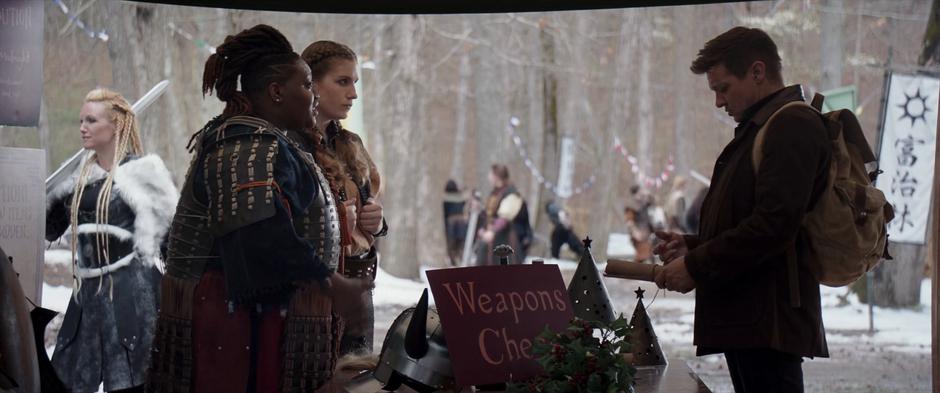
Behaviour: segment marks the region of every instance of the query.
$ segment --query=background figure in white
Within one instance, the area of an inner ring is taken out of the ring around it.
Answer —
[[[682,176],[676,176],[673,181],[672,189],[667,198],[664,208],[666,219],[666,228],[671,231],[685,233],[689,232],[688,226],[684,216],[688,206],[686,192],[687,179]]]

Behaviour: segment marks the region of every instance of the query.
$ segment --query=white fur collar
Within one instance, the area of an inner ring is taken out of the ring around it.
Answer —
[[[162,266],[160,259],[160,246],[169,229],[179,196],[170,174],[159,156],[150,154],[119,166],[115,171],[113,190],[129,205],[136,215],[134,230],[135,248],[142,261],[148,265]]]
[[[142,262],[150,266],[155,265],[162,268],[162,264],[159,258],[160,246],[169,228],[179,196],[170,174],[158,155],[150,154],[139,158],[130,160],[115,168],[112,191],[124,201],[135,213],[134,234],[135,249]],[[47,196],[47,210],[54,203],[60,203],[63,199],[72,195],[80,170],[79,168],[65,181],[55,186]],[[89,173],[88,183],[105,178],[108,174],[96,163],[92,163]],[[90,159],[90,154],[83,159]]]

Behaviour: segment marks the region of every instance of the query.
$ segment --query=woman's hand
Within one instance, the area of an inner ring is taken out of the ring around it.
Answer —
[[[330,278],[330,287],[327,292],[333,300],[334,311],[343,318],[346,327],[346,331],[352,334],[359,334],[363,332],[368,319],[367,301],[365,296],[369,296],[368,291],[374,287],[374,281],[367,279],[356,279],[348,278],[338,273],[334,273]]]
[[[382,230],[383,212],[383,208],[382,204],[373,198],[369,198],[362,207],[359,217],[359,227],[364,231],[370,234],[375,234]]]

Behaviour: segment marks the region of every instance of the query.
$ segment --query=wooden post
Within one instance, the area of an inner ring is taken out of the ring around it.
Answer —
[[[933,260],[931,285],[932,289],[931,303],[932,315],[932,358],[933,392],[940,393],[940,332],[940,321],[938,321],[938,299],[940,299],[940,243],[935,241],[933,249]],[[934,211],[932,228],[928,230],[928,236],[936,237],[940,235],[940,140],[935,145],[935,163],[934,176],[933,205]],[[938,122],[938,131],[937,135],[940,135],[940,122]]]

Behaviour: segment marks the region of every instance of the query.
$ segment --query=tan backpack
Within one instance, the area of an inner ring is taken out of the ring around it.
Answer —
[[[872,185],[880,171],[867,172],[866,163],[877,161],[865,138],[857,118],[850,110],[838,110],[822,114],[820,110],[824,97],[817,93],[811,105],[798,101],[788,103],[775,112],[757,133],[752,153],[752,162],[756,175],[763,154],[762,150],[767,128],[777,115],[790,108],[805,108],[820,113],[828,131],[832,155],[826,187],[813,209],[805,215],[802,226],[810,242],[809,266],[815,277],[822,284],[833,287],[845,286],[852,283],[874,267],[883,259],[891,259],[887,252],[887,223],[894,218],[893,208],[887,201],[882,191]],[[794,263],[789,269],[795,273],[795,258]]]

